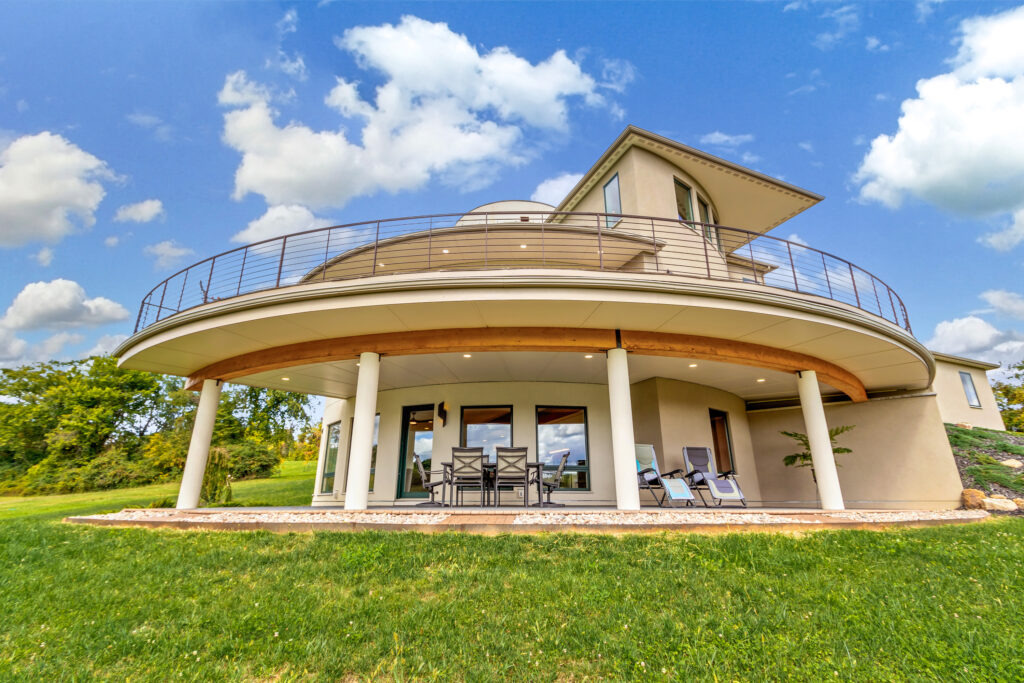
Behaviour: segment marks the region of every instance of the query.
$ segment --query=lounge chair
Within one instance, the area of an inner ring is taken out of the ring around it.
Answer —
[[[662,475],[659,469],[653,445],[645,444],[635,444],[638,481],[639,488],[649,490],[660,507],[668,500],[670,506],[681,502],[688,506],[693,506],[694,495],[683,477],[683,469],[677,469]],[[663,491],[660,499],[657,494],[658,490]]]
[[[447,485],[446,472],[430,472],[430,479],[418,454],[414,452],[413,459],[420,476],[423,488],[430,493],[430,501],[418,504],[424,506],[428,506],[445,505],[445,494]],[[438,504],[435,499],[436,488],[441,487],[442,500]],[[435,474],[440,476],[434,477]]]
[[[528,505],[530,480],[529,473],[527,466],[528,449],[524,447],[497,447],[495,451],[496,461],[493,484],[494,488],[494,506],[498,506],[500,502],[500,488],[504,485],[509,491],[519,486],[523,487],[523,506]]]
[[[735,473],[731,470],[721,473],[717,472],[715,461],[710,448],[706,447],[683,447],[683,456],[687,471],[686,476],[693,488],[699,492],[706,489],[710,494],[716,505],[721,505],[723,501],[734,500],[739,502],[746,508],[746,501],[735,479]]]

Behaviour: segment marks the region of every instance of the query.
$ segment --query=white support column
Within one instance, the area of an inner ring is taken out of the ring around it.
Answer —
[[[844,510],[845,506],[842,495],[829,433],[815,371],[800,371],[798,375],[798,388],[801,405],[822,509],[829,510]]]
[[[640,510],[640,505],[636,471],[636,460],[627,354],[626,349],[616,348],[607,351],[607,368],[613,468],[614,472],[617,508],[621,510]]]
[[[190,509],[198,507],[201,489],[205,473],[221,390],[221,382],[217,380],[204,380],[201,390],[199,403],[196,414],[182,480],[176,505],[177,509]]]
[[[345,496],[345,509],[354,510],[364,510],[367,506],[373,439],[374,418],[376,411],[380,358],[378,354],[373,352],[363,352],[360,356],[359,368],[353,414],[353,424]]]

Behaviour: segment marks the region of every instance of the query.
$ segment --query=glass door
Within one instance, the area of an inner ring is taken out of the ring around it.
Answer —
[[[402,435],[399,468],[398,498],[415,498],[427,496],[419,470],[416,465],[414,455],[418,457],[425,473],[429,478],[432,464],[434,405],[421,405],[403,408],[402,421]]]

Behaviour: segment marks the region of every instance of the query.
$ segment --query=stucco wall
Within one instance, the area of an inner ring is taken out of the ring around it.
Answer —
[[[837,456],[839,480],[847,506],[853,508],[954,508],[958,506],[961,484],[934,394],[825,407],[829,426],[856,425],[855,429],[838,437],[838,444],[852,449],[853,453]],[[796,442],[780,434],[781,430],[806,432],[800,408],[747,413],[753,442],[761,496],[766,505],[817,507],[817,496],[809,468],[786,468],[782,461],[784,456],[797,450]]]
[[[979,427],[1004,431],[1005,426],[999,412],[987,374],[984,370],[936,359],[936,372],[933,388],[937,395],[939,411],[944,422],[951,423],[963,422]],[[959,372],[970,372],[981,404],[980,408],[970,407],[960,377]]]

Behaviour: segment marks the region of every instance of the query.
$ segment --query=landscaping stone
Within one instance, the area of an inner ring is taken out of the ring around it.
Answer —
[[[1019,460],[1015,459],[1009,459],[1001,461],[1002,465],[1012,468],[1017,469],[1024,467],[1024,463]]]
[[[989,498],[1004,500],[1007,500],[1008,498],[1007,496],[1000,494],[992,494]]]
[[[1013,499],[1013,501],[1016,505],[1018,509],[1019,510],[1024,511],[1024,498],[1017,498]]]
[[[965,509],[985,509],[984,501],[986,497],[983,491],[976,489],[965,489],[962,491],[961,498],[962,504]]]
[[[1018,509],[1017,505],[1011,500],[996,498],[985,498],[984,501],[985,509],[991,511],[1014,512]]]

